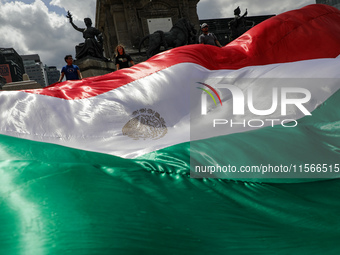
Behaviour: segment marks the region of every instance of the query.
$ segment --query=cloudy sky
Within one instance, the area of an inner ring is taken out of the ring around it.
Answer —
[[[70,10],[74,17],[74,23],[79,27],[85,27],[83,20],[86,17],[90,17],[94,23],[95,15],[96,0],[24,0],[20,1],[6,0],[0,0],[0,32],[1,38],[0,43],[0,47],[13,48],[20,54],[39,54],[42,62],[48,65],[55,65],[60,69],[65,64],[63,57],[67,54],[75,54],[74,46],[83,41],[82,34],[73,29],[65,16],[67,11]],[[226,0],[201,0],[197,6],[199,19],[222,18],[233,17],[233,10],[238,6],[240,6],[242,13],[248,8],[248,16],[264,15],[269,14],[279,14],[283,12],[299,8],[316,2],[313,0]]]

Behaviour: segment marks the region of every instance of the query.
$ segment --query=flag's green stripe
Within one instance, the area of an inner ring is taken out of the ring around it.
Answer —
[[[187,174],[187,162],[181,154],[189,149],[183,144],[176,147],[184,149],[177,152],[173,150],[170,158],[170,148],[163,150],[164,156],[156,155],[164,162],[176,162],[177,167],[164,168],[165,173],[159,173],[160,167],[155,171],[148,171],[151,160],[128,160],[96,153],[75,150],[55,145],[41,143],[1,136],[0,191],[1,202],[0,213],[2,228],[0,235],[0,254],[12,255],[21,254],[44,254],[48,255],[71,254],[79,255],[108,254],[264,254],[338,254],[340,250],[338,243],[340,232],[340,223],[338,219],[340,180],[290,184],[269,184],[246,182],[238,182],[215,179],[190,179]],[[169,169],[178,169],[178,173],[169,173]]]

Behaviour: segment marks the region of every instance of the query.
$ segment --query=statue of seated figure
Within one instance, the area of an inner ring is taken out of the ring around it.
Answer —
[[[69,20],[74,29],[78,31],[83,33],[83,38],[85,39],[84,43],[80,43],[80,44],[76,46],[76,59],[78,60],[87,56],[89,56],[106,60],[106,59],[103,55],[103,38],[102,34],[97,28],[93,27],[92,26],[92,22],[90,18],[85,18],[84,21],[86,28],[78,28],[73,22],[72,16],[70,12],[68,10],[68,15],[66,16]]]

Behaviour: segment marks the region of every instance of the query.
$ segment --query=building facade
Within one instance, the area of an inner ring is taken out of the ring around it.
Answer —
[[[30,79],[35,81],[41,85],[43,87],[44,87],[48,85],[47,81],[47,77],[43,64],[40,60],[40,58],[38,54],[33,54],[29,55],[21,55],[24,64],[25,70],[25,71],[28,75]]]
[[[5,78],[7,83],[12,82],[16,82],[21,81],[24,79],[22,77],[25,72],[22,58],[20,56],[13,48],[0,48],[0,75],[4,77]]]
[[[104,38],[104,53],[107,58],[112,58],[115,47],[119,44],[123,44],[130,53],[138,49],[138,46],[143,37],[157,30],[169,31],[172,26],[181,18],[186,18],[199,30],[199,24],[197,12],[197,4],[200,0],[180,0],[176,1],[156,0],[97,0],[96,9],[96,27],[103,32]]]
[[[319,4],[324,4],[332,6],[338,9],[340,9],[340,0],[316,0],[316,3]]]
[[[47,85],[50,85],[57,82],[59,80],[60,76],[60,71],[58,70],[56,66],[48,66],[46,64],[44,68],[47,76]]]

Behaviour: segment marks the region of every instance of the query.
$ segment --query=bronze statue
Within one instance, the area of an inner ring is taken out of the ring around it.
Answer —
[[[234,20],[233,20],[228,23],[229,29],[231,32],[231,33],[229,37],[229,41],[231,41],[235,39],[240,36],[248,30],[254,26],[255,22],[246,20],[245,16],[246,17],[248,13],[246,8],[246,12],[241,16],[240,15],[241,11],[239,7],[237,7],[234,11]]]
[[[176,23],[169,32],[164,32],[160,30],[153,33],[144,37],[141,41],[139,45],[139,53],[145,40],[149,39],[149,44],[147,48],[146,53],[148,58],[160,52],[161,45],[166,51],[170,47],[177,47],[193,43],[196,37],[197,32],[192,24],[185,18],[181,18]]]
[[[86,28],[78,28],[73,22],[72,16],[70,12],[68,11],[66,16],[69,20],[74,29],[78,31],[83,33],[83,38],[85,39],[84,43],[81,43],[75,47],[76,49],[76,59],[78,60],[87,56],[89,56],[106,60],[106,59],[103,55],[103,38],[102,34],[97,28],[93,27],[92,26],[92,22],[90,18],[85,18],[84,21]]]

